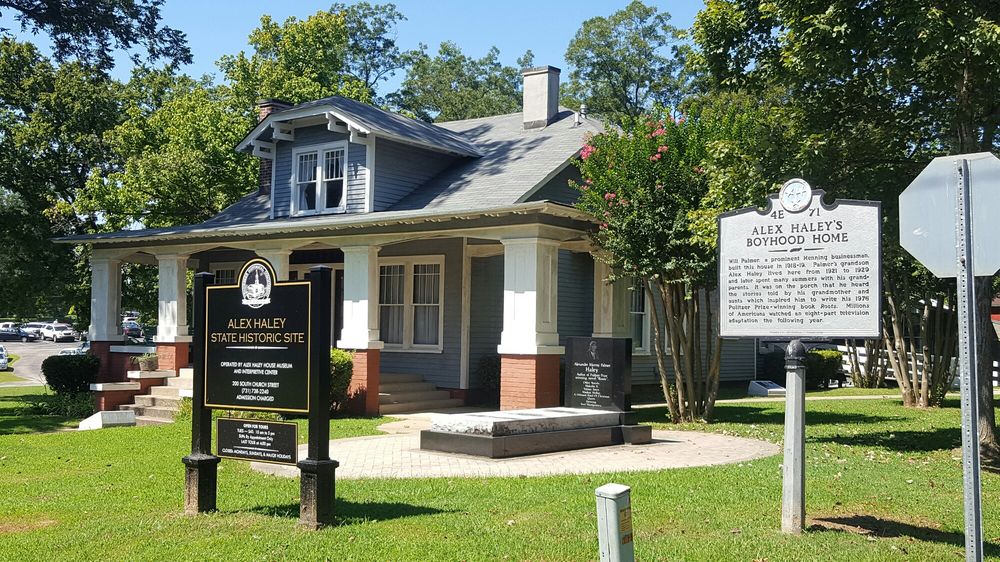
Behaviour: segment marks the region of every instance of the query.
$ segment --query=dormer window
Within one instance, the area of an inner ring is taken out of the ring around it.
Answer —
[[[346,197],[345,172],[347,156],[347,142],[339,142],[317,147],[306,147],[293,151],[294,162],[292,184],[294,189],[293,200],[294,204],[293,213],[300,215],[335,212],[344,212],[346,208]]]

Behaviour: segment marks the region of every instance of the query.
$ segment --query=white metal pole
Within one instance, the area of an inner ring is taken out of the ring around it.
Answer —
[[[977,388],[978,370],[978,327],[973,257],[974,251],[972,236],[972,215],[968,160],[960,159],[956,163],[957,194],[956,215],[957,267],[957,292],[959,319],[959,357],[963,459],[965,539],[967,561],[981,562],[982,558],[982,530]]]
[[[802,534],[805,518],[805,471],[804,448],[804,401],[805,379],[805,345],[796,338],[789,343],[786,353],[786,396],[784,434],[784,459],[782,469],[783,478],[782,495],[782,532],[790,534]]]

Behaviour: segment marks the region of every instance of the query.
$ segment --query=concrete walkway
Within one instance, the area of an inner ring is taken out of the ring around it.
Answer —
[[[388,435],[334,440],[330,444],[330,456],[340,462],[336,475],[338,479],[460,477],[511,477],[657,470],[742,462],[778,454],[781,447],[767,442],[709,433],[681,431],[653,431],[653,443],[646,445],[622,445],[504,459],[495,459],[423,450],[419,449],[419,430],[429,427],[431,414],[415,414],[379,427]],[[251,463],[254,470],[286,477],[298,477],[300,470],[291,466]],[[306,448],[305,444],[299,448],[300,459],[306,457]]]

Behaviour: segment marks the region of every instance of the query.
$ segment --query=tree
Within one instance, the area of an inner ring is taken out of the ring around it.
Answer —
[[[95,68],[106,70],[114,65],[112,54],[114,48],[128,50],[139,44],[146,49],[148,61],[166,60],[173,64],[191,63],[191,55],[182,32],[159,24],[162,0],[65,0],[58,2],[42,2],[35,0],[0,0],[0,15],[9,10],[14,11],[22,30],[34,33],[46,32],[52,38],[54,57],[59,63],[73,58]],[[138,64],[142,58],[137,54],[132,54],[133,61]]]
[[[949,282],[934,279],[898,247],[897,196],[931,158],[938,155],[997,149],[1000,112],[1000,4],[963,0],[943,4],[926,0],[886,0],[864,3],[844,2],[816,3],[799,0],[765,4],[752,0],[710,0],[696,19],[694,37],[698,50],[694,63],[707,74],[712,89],[781,90],[789,113],[801,126],[795,158],[806,176],[837,196],[878,199],[884,203],[883,278],[888,312],[884,339],[906,404],[920,406],[937,404],[939,393],[932,390],[937,370],[949,371],[946,365],[935,366],[936,358],[918,369],[915,357],[939,356],[943,361],[952,351],[943,310],[952,305],[946,291]],[[983,445],[996,451],[997,442],[992,420],[981,420]],[[981,286],[980,314],[988,319],[989,279],[977,281]],[[982,353],[981,372],[990,372],[991,353]],[[992,405],[992,390],[985,385],[981,403]],[[984,413],[991,417],[994,408],[987,407]]]
[[[675,121],[662,108],[650,116],[626,119],[621,129],[613,128],[591,138],[583,148],[578,163],[581,175],[579,207],[602,221],[592,238],[601,251],[596,257],[608,263],[613,272],[612,280],[640,278],[653,310],[653,345],[661,383],[672,421],[710,420],[718,391],[721,347],[711,294],[717,280],[715,241],[699,231],[695,211],[702,205],[710,184],[705,169],[711,143],[733,133],[737,121],[726,115],[705,114]]]
[[[369,103],[371,93],[366,84],[350,75],[347,63],[348,51],[348,37],[344,14],[320,11],[302,21],[292,16],[279,25],[266,15],[261,18],[260,27],[250,32],[249,43],[254,51],[251,55],[241,52],[235,55],[223,56],[218,63],[231,87],[231,106],[248,118],[254,115],[255,102],[263,98],[278,98],[291,103],[299,103],[333,95],[341,95]]]
[[[0,40],[0,184],[0,268],[0,302],[4,303],[4,313],[20,316],[36,315],[64,316],[75,303],[81,303],[78,309],[85,309],[89,299],[80,297],[87,287],[86,269],[80,262],[86,257],[69,247],[51,243],[52,237],[82,233],[94,217],[76,215],[72,209],[77,193],[91,172],[102,165],[107,155],[101,136],[118,122],[117,85],[99,70],[74,61],[55,66],[32,45],[5,38]]]
[[[378,99],[377,90],[379,82],[385,81],[396,71],[405,67],[410,52],[402,52],[396,44],[395,25],[407,19],[399,12],[393,3],[372,5],[365,1],[350,5],[336,3],[329,10],[333,13],[340,13],[344,18],[348,37],[345,66],[346,70],[369,90],[369,97],[373,100]]]
[[[464,54],[458,46],[450,42],[443,42],[436,56],[429,56],[426,45],[421,45],[419,50],[409,54],[407,72],[399,90],[388,96],[389,102],[397,110],[414,115],[426,121],[447,121],[482,117],[516,112],[520,110],[522,102],[520,69],[531,65],[534,58],[530,50],[517,60],[518,68],[504,66],[499,60],[499,50],[493,46],[482,59],[474,59]]]
[[[105,140],[113,155],[104,169],[91,175],[76,206],[78,213],[100,213],[105,219],[102,229],[118,230],[137,223],[150,228],[205,221],[250,191],[255,185],[256,163],[252,157],[232,150],[248,130],[248,120],[230,106],[230,89],[162,72],[137,72],[125,89],[124,121],[106,134]]]
[[[576,107],[585,102],[589,110],[615,121],[627,116],[634,117],[648,111],[653,103],[676,107],[685,91],[683,72],[684,60],[679,42],[683,32],[669,25],[670,15],[635,0],[626,7],[607,17],[596,17],[585,21],[569,44],[565,57],[570,66],[570,80],[564,98],[566,104]]]

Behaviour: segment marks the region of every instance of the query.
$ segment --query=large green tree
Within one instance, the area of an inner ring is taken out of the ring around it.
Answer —
[[[415,116],[426,121],[446,121],[475,118],[516,112],[520,110],[522,103],[522,79],[520,70],[531,65],[534,60],[530,50],[517,60],[518,67],[504,66],[499,59],[500,52],[495,46],[483,57],[478,60],[465,54],[453,42],[443,42],[435,56],[429,54],[425,45],[421,45],[419,50],[408,54],[408,65],[406,75],[398,91],[388,96],[389,102],[395,109]]]
[[[396,43],[396,24],[407,19],[399,12],[394,4],[371,4],[365,1],[352,4],[336,3],[329,10],[343,16],[348,37],[346,52],[345,69],[349,73],[369,90],[370,100],[383,101],[377,92],[379,83],[388,80],[391,75],[406,66],[411,51],[402,51]]]
[[[137,45],[144,48],[147,61],[166,60],[173,64],[191,63],[191,55],[182,32],[160,24],[160,9],[164,0],[64,0],[53,2],[34,0],[0,0],[0,14],[13,13],[14,19],[20,23],[22,31],[47,34],[52,41],[54,55],[57,61],[75,60],[100,69],[108,69],[114,65],[113,49],[128,50],[133,61],[137,63],[144,58],[133,50]]]
[[[906,403],[925,406],[937,402],[940,395],[925,386],[933,379],[933,366],[917,368],[915,356],[947,355],[947,344],[924,339],[936,322],[931,307],[950,302],[946,291],[948,283],[933,278],[898,246],[898,194],[932,158],[938,155],[997,150],[1000,108],[1000,3],[966,0],[944,3],[927,0],[882,0],[871,2],[784,0],[775,3],[752,0],[710,0],[695,22],[694,38],[699,50],[696,61],[714,91],[742,89],[751,92],[779,90],[788,118],[796,122],[799,129],[794,158],[804,177],[836,196],[877,199],[883,202],[884,261],[883,265],[887,315],[885,339]],[[987,378],[981,390],[982,432],[987,447],[996,449],[991,389]],[[989,278],[978,281],[984,333],[993,333],[988,323]],[[986,350],[980,372],[989,373],[992,354]]]
[[[676,107],[686,90],[685,82],[683,49],[680,40],[684,33],[669,24],[670,15],[635,0],[624,8],[607,17],[596,17],[586,20],[568,45],[565,58],[570,67],[569,77],[564,96],[564,102],[577,108],[581,103],[588,105],[588,110],[614,121],[627,117],[635,117],[649,110],[654,103]]]
[[[81,233],[94,218],[73,213],[72,205],[90,173],[102,165],[108,152],[101,135],[118,122],[117,87],[103,72],[77,62],[54,65],[32,45],[5,38],[0,41],[0,213],[0,314],[23,316],[38,314],[61,316],[67,314],[73,303],[80,302],[86,281],[81,279],[83,268],[71,248],[52,244],[51,237]]]

